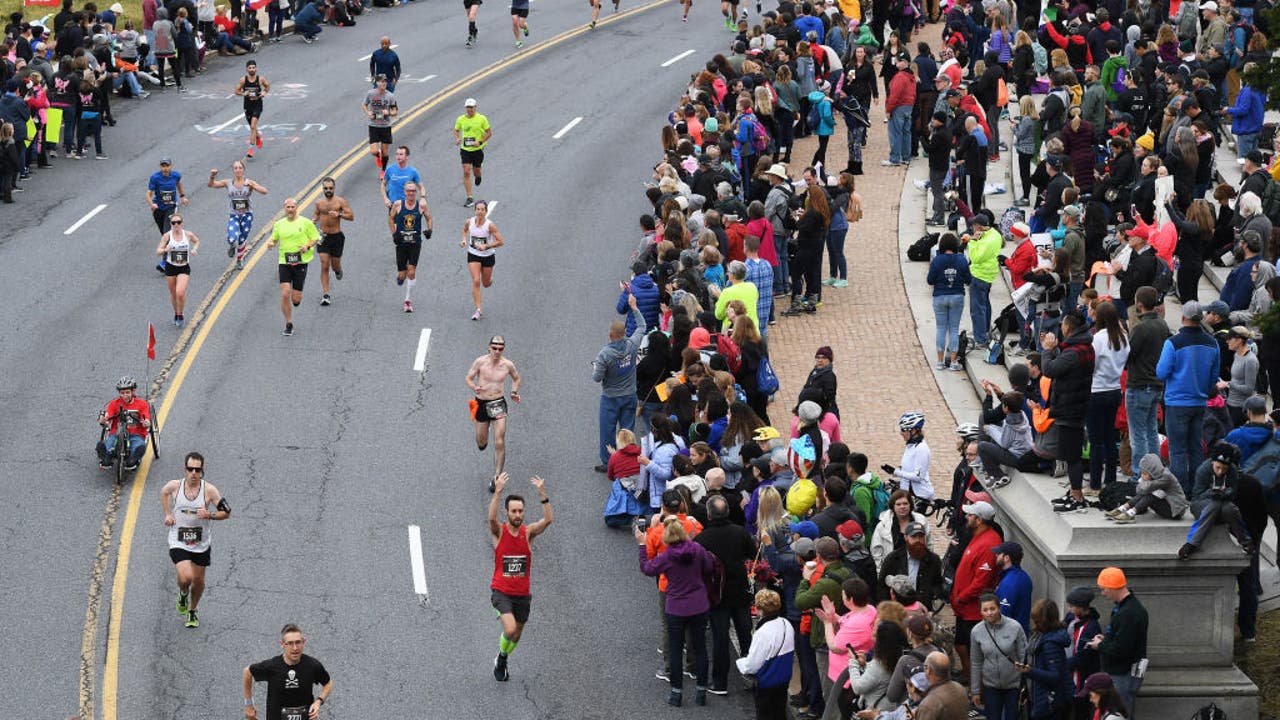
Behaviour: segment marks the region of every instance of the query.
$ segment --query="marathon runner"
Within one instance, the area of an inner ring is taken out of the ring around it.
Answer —
[[[172,169],[172,159],[167,156],[161,156],[159,165],[161,169],[150,176],[146,193],[146,198],[152,212],[153,220],[162,236],[170,230],[169,217],[176,208],[179,200],[184,207],[189,203],[181,183],[181,173]],[[164,273],[164,262],[162,259],[156,266],[157,271]]]
[[[391,92],[395,92],[396,86],[401,73],[401,66],[398,54],[391,48],[391,39],[387,36],[382,36],[379,43],[380,47],[371,54],[369,67],[370,77],[376,81],[377,75],[384,75],[387,79],[387,89]]]
[[[285,217],[274,223],[268,246],[269,250],[279,244],[278,275],[281,293],[281,307],[285,320],[284,336],[288,337],[293,335],[292,308],[300,306],[306,277],[307,265],[314,257],[314,247],[319,243],[319,234],[313,222],[298,215],[297,199],[287,198],[284,203]]]
[[[259,121],[263,110],[263,98],[269,91],[270,87],[268,81],[257,74],[257,64],[255,60],[248,60],[246,64],[246,74],[239,80],[234,91],[236,95],[244,96],[244,113],[249,125],[249,146],[246,156],[250,158],[254,158],[254,147],[262,148],[262,136],[258,128]]]
[[[520,402],[519,388],[521,379],[513,361],[503,356],[505,341],[502,336],[494,335],[489,342],[489,352],[475,360],[467,373],[466,382],[476,397],[470,402],[473,420],[476,424],[476,443],[479,451],[485,450],[489,439],[489,430],[492,423],[495,448],[494,457],[494,479],[501,475],[505,462],[505,438],[506,418],[508,410],[504,394],[507,378],[512,380],[511,397],[516,404]],[[488,487],[490,492],[495,492],[495,481],[491,480]]]
[[[488,206],[486,201],[482,200],[475,203],[475,215],[464,223],[460,247],[467,247],[467,262],[472,281],[472,295],[476,310],[470,319],[477,321],[483,317],[482,306],[482,287],[491,287],[493,268],[496,262],[495,249],[505,244],[495,224],[487,219]]]
[[[245,177],[245,167],[243,161],[237,160],[232,164],[233,178],[229,180],[217,180],[218,169],[211,169],[207,185],[212,188],[227,188],[228,194],[227,256],[236,258],[236,268],[241,270],[254,218],[251,205],[251,196],[254,191],[266,195],[268,191],[265,187]]]
[[[210,565],[212,521],[227,519],[231,513],[230,507],[216,487],[205,480],[205,459],[198,451],[186,454],[184,479],[171,480],[162,487],[161,496],[165,527],[169,527],[168,537],[169,555],[175,566],[180,594],[177,604],[178,613],[186,616],[185,625],[188,629],[199,627],[197,607],[204,591],[206,568]]]
[[[174,313],[174,325],[181,328],[185,321],[184,311],[190,272],[189,260],[198,252],[199,240],[195,233],[186,231],[183,226],[184,220],[180,214],[174,213],[169,220],[171,227],[169,231],[163,235],[156,251],[156,255],[161,256],[165,262],[164,271]]]
[[[589,26],[590,30],[596,27],[601,5],[601,0],[588,0],[588,4],[592,7],[592,18]],[[613,0],[614,13],[618,12],[619,8],[620,0]]]
[[[332,692],[333,684],[331,677],[319,660],[302,652],[306,641],[298,625],[286,624],[281,631],[281,655],[248,666],[243,670],[244,715],[247,720],[255,720],[259,717],[252,698],[253,682],[267,682],[266,716],[264,720],[317,720],[320,709]],[[315,685],[321,685],[319,696],[312,693]]]
[[[375,75],[375,87],[366,94],[362,107],[368,119],[369,150],[380,170],[385,170],[389,160],[389,150],[392,143],[391,119],[398,115],[398,107],[394,94],[388,91],[388,77],[384,74]]]
[[[538,493],[540,502],[544,507],[542,520],[525,525],[524,521],[525,501],[521,495],[509,494],[504,501],[506,521],[501,523],[497,518],[499,498],[508,481],[508,475],[504,472],[497,476],[488,512],[488,518],[494,550],[494,571],[491,586],[491,602],[497,613],[502,627],[499,643],[499,653],[495,659],[494,676],[497,681],[508,681],[508,659],[522,636],[523,628],[529,617],[531,598],[530,587],[531,541],[547,529],[552,522],[554,514],[541,477],[533,476],[530,481]]]
[[[529,33],[527,19],[530,7],[529,0],[511,0],[511,12],[513,36],[515,37],[515,47],[518,49],[523,46],[523,42],[521,38],[521,31],[526,38]]]
[[[468,38],[466,42],[466,47],[471,48],[476,42],[478,33],[475,21],[478,13],[479,6],[482,4],[483,0],[463,0],[464,6],[468,21]]]
[[[407,183],[412,182],[423,188],[421,176],[416,169],[408,165],[410,151],[407,146],[399,145],[396,151],[396,163],[383,170],[381,187],[385,206],[390,209],[393,203],[405,199],[404,188]]]
[[[323,295],[320,306],[330,306],[329,281],[329,271],[332,266],[334,275],[338,280],[342,279],[343,273],[341,260],[345,243],[345,236],[341,229],[341,220],[354,221],[353,212],[345,199],[335,195],[336,181],[331,177],[325,177],[322,181],[323,198],[315,203],[313,218],[313,223],[317,224],[321,238],[318,248],[321,262],[321,281]]]
[[[464,206],[470,207],[473,203],[471,175],[474,171],[475,183],[477,187],[482,183],[481,169],[484,159],[484,149],[492,134],[488,119],[476,111],[477,101],[473,98],[467,98],[464,103],[464,114],[457,119],[453,132],[453,138],[456,146],[460,148],[464,188],[466,192],[466,200]]]
[[[425,199],[418,196],[419,185],[410,183],[405,186],[405,200],[394,202],[388,219],[388,223],[396,250],[397,284],[405,286],[404,313],[413,313],[411,292],[416,280],[416,270],[424,237],[430,239],[432,232],[432,220]]]

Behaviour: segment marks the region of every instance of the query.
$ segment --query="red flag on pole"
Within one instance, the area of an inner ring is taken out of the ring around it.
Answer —
[[[24,4],[28,6],[44,6],[57,7],[59,4],[58,0],[25,0]]]
[[[147,355],[148,359],[152,360],[156,359],[156,354],[155,350],[156,346],[156,339],[153,323],[148,323],[148,334],[149,336],[147,348]]]

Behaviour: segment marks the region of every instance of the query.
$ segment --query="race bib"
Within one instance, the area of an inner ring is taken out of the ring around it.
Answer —
[[[305,706],[300,706],[296,707],[287,707],[281,708],[281,720],[307,720],[309,712],[309,707]]]
[[[415,243],[420,241],[420,240],[416,233],[412,231],[403,231],[400,233],[401,243]]]
[[[197,545],[202,541],[203,531],[203,527],[178,527],[178,538],[179,542],[189,545]]]
[[[285,262],[292,265],[301,263],[302,253],[298,252],[292,253],[285,253]]]
[[[237,212],[245,212],[249,210],[250,202],[248,198],[232,198],[231,205],[232,203],[232,209]]]
[[[492,400],[484,401],[486,413],[491,419],[498,419],[504,417],[507,413],[507,407],[505,397]]]
[[[525,577],[528,571],[529,559],[527,555],[504,555],[502,559],[503,577]]]
[[[479,237],[471,236],[470,239],[470,244],[471,248],[479,250],[479,246],[488,238],[484,237]]]
[[[172,250],[168,252],[168,263],[175,265],[187,265],[188,259],[189,251],[183,250]]]
[[[475,138],[463,138],[463,147],[475,147],[479,144]]]
[[[162,190],[160,193],[160,200],[162,204],[173,205],[175,200],[175,194],[173,190]]]

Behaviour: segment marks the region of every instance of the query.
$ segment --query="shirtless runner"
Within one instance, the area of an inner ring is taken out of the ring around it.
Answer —
[[[494,473],[488,487],[490,493],[495,491],[495,479],[502,473],[505,462],[505,438],[506,418],[508,410],[505,397],[506,379],[511,378],[511,398],[516,404],[520,402],[519,388],[521,379],[514,363],[508,358],[503,357],[505,342],[502,336],[494,335],[489,342],[489,352],[473,361],[465,380],[475,396],[471,403],[473,419],[476,423],[476,444],[481,452],[488,446],[490,425],[493,424],[494,448]]]
[[[323,296],[320,305],[325,306],[330,305],[329,283],[329,272],[331,267],[336,278],[341,281],[343,274],[341,259],[346,238],[341,229],[341,220],[353,221],[354,217],[353,212],[345,199],[335,194],[335,180],[331,177],[325,177],[322,181],[323,198],[315,201],[313,220],[317,226],[322,238],[318,248],[321,261],[321,280]]]

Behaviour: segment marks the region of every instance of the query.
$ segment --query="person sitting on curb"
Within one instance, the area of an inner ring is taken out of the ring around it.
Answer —
[[[1139,461],[1141,478],[1137,486],[1136,495],[1128,501],[1107,513],[1106,518],[1121,524],[1135,523],[1137,515],[1150,509],[1158,516],[1168,519],[1180,519],[1188,507],[1188,503],[1181,486],[1171,471],[1166,468],[1159,455],[1150,452]]]
[[[1240,510],[1235,501],[1239,472],[1238,465],[1240,452],[1237,447],[1225,442],[1216,444],[1209,458],[1196,469],[1191,508],[1196,520],[1189,531],[1187,542],[1178,550],[1177,557],[1184,561],[1200,549],[1209,532],[1216,523],[1225,522],[1232,535],[1236,538],[1245,554],[1252,555],[1254,547],[1253,541],[1243,521]]]
[[[1008,484],[1010,480],[1003,466],[1011,466],[1022,472],[1037,471],[1040,461],[1033,449],[1032,430],[1024,412],[1025,398],[1021,392],[1009,391],[1000,396],[1000,402],[1004,417],[1000,424],[986,424],[984,431],[991,441],[978,441],[977,450],[983,467],[992,480],[987,487],[997,489]]]

